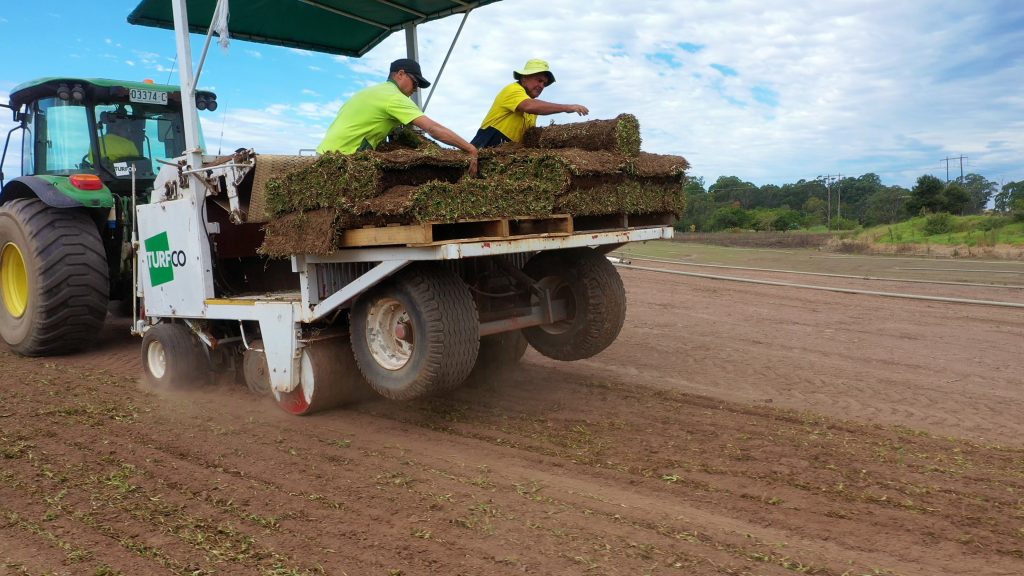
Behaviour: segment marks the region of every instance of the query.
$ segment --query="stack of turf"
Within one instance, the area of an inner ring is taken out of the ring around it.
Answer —
[[[634,116],[621,114],[618,118],[530,129],[522,145],[506,145],[480,152],[479,179],[465,176],[469,158],[460,152],[432,147],[361,152],[352,155],[324,154],[308,167],[267,183],[267,211],[273,217],[266,227],[266,237],[260,252],[280,257],[298,253],[327,254],[335,251],[341,231],[355,227],[422,222],[451,222],[463,219],[515,217],[540,217],[556,214],[582,215],[680,213],[684,207],[683,185],[688,164],[683,157],[640,152],[639,126]]]
[[[597,120],[544,127],[529,128],[523,138],[523,146],[529,148],[557,149],[566,148],[577,148],[594,151],[615,151],[631,156],[639,155],[641,143],[638,120],[632,114],[621,114],[613,120]]]

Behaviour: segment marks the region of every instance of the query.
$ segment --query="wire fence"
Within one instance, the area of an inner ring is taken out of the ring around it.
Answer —
[[[673,241],[733,247],[776,248],[817,248],[827,245],[830,241],[850,237],[850,233],[835,232],[827,233],[761,232],[684,232],[676,231]]]

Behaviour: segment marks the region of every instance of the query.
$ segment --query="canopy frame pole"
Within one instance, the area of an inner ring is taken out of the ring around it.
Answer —
[[[301,2],[308,5],[339,15],[373,26],[386,30],[392,29],[383,24],[356,15],[324,4],[321,2],[314,0],[298,0]]]
[[[191,221],[185,225],[193,225],[203,232],[210,230],[205,215],[207,188],[196,172],[203,166],[203,151],[200,145],[198,115],[194,90],[193,65],[190,42],[186,0],[172,0],[172,4],[177,51],[180,85],[182,90],[187,90],[188,94],[182,94],[182,109],[186,148],[184,152],[186,167],[178,167],[179,177],[184,179],[183,184],[179,189],[182,198],[172,202],[190,202],[192,211]],[[200,241],[197,245],[197,272],[203,276],[201,281],[204,298],[211,298],[215,294],[212,276],[213,262],[209,241]]]
[[[211,22],[207,33],[199,62],[194,76],[192,85],[189,86],[189,94],[194,96],[196,90],[200,79],[211,41],[214,32],[215,20],[211,17]],[[215,6],[213,14],[216,15],[221,4],[228,0],[218,0]]]
[[[398,4],[389,0],[375,0],[378,4],[383,4],[396,9],[416,16],[421,20],[426,18],[427,14],[409,7]]]
[[[418,52],[417,24],[414,21],[404,25],[406,44],[407,57],[419,63]],[[421,95],[419,90],[414,90],[411,98],[415,104],[422,109],[421,104]]]
[[[426,99],[425,103],[423,104],[422,109],[425,113],[434,92],[444,71],[450,56],[459,38],[467,19],[472,9],[465,11],[457,31],[448,50],[440,68],[436,75]]]
[[[188,94],[182,94],[183,121],[185,134],[187,163],[193,168],[199,168],[202,164],[202,150],[199,144],[199,122],[195,99],[194,82],[188,24],[186,0],[173,0],[172,4],[176,42],[178,56],[180,85]]]

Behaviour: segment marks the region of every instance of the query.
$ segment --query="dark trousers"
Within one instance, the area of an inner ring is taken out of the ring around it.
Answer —
[[[476,147],[479,149],[496,146],[508,142],[512,140],[494,127],[489,127],[485,129],[479,129],[471,142]]]

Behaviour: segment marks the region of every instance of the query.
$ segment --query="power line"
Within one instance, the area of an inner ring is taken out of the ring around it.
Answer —
[[[964,175],[963,170],[963,161],[968,157],[963,155],[958,156],[960,157],[947,157],[943,159],[940,159],[940,162],[944,162],[946,165],[946,182],[949,183],[949,162],[952,160],[959,160],[960,166],[960,177],[959,182],[963,182]]]

